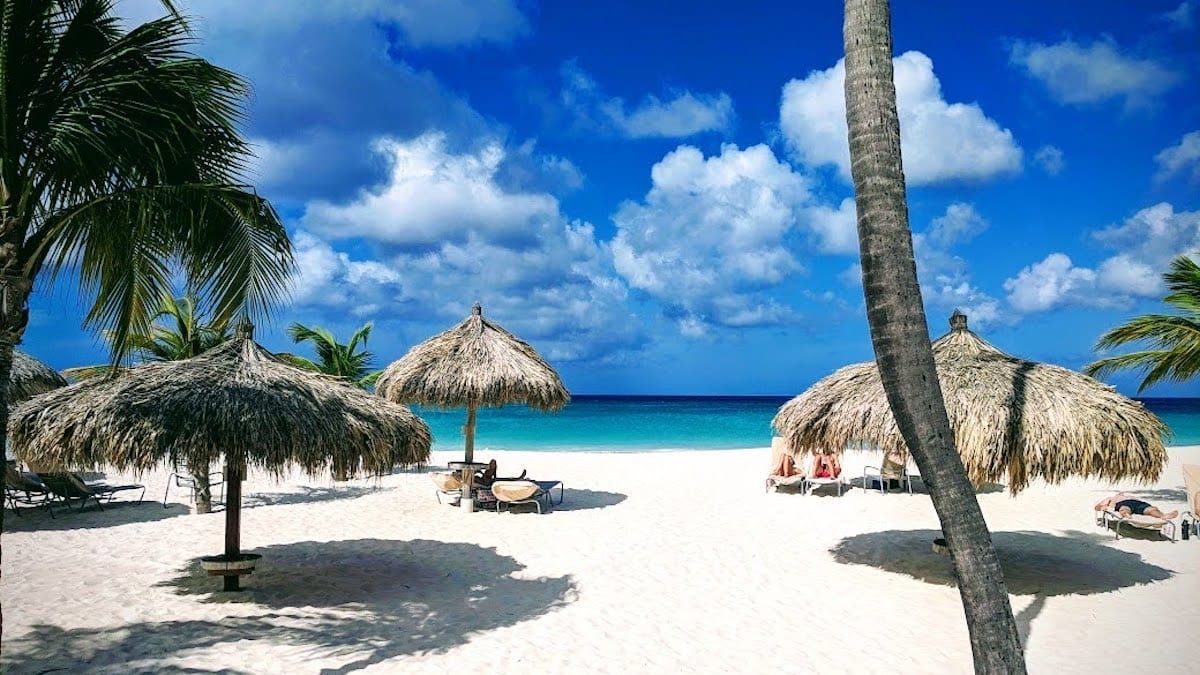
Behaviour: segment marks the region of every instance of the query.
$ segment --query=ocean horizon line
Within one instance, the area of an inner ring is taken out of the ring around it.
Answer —
[[[715,400],[726,399],[745,400],[792,399],[799,394],[673,394],[617,393],[571,393],[571,399],[646,399]],[[1143,401],[1185,401],[1200,400],[1198,396],[1154,396],[1144,397],[1132,396],[1132,400]]]

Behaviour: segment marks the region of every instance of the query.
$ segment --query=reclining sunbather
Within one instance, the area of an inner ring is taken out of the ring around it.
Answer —
[[[476,473],[473,479],[474,485],[478,487],[489,487],[495,482],[499,480],[524,480],[527,472],[523,470],[520,476],[512,477],[497,477],[497,462],[493,459],[483,471]]]
[[[1137,499],[1125,492],[1118,493],[1097,503],[1093,510],[1102,511],[1110,510],[1116,512],[1125,517],[1132,515],[1145,515],[1166,520],[1172,520],[1180,514],[1177,510],[1165,513],[1158,508],[1145,501]]]

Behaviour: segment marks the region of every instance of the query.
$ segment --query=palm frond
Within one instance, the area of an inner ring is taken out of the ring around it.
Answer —
[[[0,21],[0,183],[5,191],[6,218],[20,227],[22,271],[30,281],[46,270],[51,281],[62,273],[77,277],[84,293],[94,297],[85,324],[111,332],[114,365],[130,350],[129,335],[150,335],[160,298],[169,297],[173,272],[182,270],[187,287],[198,291],[203,301],[191,310],[207,309],[222,327],[240,313],[263,314],[285,295],[293,264],[287,233],[272,206],[241,183],[251,150],[240,134],[248,88],[239,76],[188,53],[194,39],[173,1],[162,0],[166,16],[125,31],[113,13],[113,0],[31,0],[4,3]],[[188,344],[211,340],[213,334],[199,335],[182,314],[178,332]]]
[[[314,372],[323,372],[320,366],[307,358],[291,353],[281,352],[273,354],[275,357],[295,367]]]
[[[1099,359],[1085,367],[1084,372],[1095,377],[1103,377],[1119,370],[1136,370],[1144,373],[1139,392],[1161,381],[1183,381],[1200,374],[1200,267],[1190,256],[1180,256],[1172,261],[1170,270],[1163,277],[1171,292],[1163,301],[1183,311],[1187,315],[1149,314],[1135,317],[1103,334],[1097,343],[1097,350],[1106,350],[1131,344],[1141,344],[1149,348],[1136,352]]]

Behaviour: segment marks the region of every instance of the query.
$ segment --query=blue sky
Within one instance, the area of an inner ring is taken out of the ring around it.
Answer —
[[[254,89],[246,130],[258,150],[251,179],[286,217],[300,264],[291,300],[259,332],[267,347],[286,348],[285,327],[294,320],[325,325],[344,335],[368,319],[376,324],[370,346],[383,366],[420,340],[461,320],[473,303],[551,358],[576,393],[792,394],[844,364],[871,357],[858,273],[841,88],[841,3],[690,3],[686,12],[669,2],[537,3],[506,0],[361,0],[351,3],[211,0],[182,3],[197,32],[196,52],[248,77]],[[1134,314],[1160,308],[1161,273],[1171,256],[1200,251],[1200,1],[1078,3],[893,3],[896,70],[910,208],[931,332],[938,336],[955,306],[967,311],[976,330],[1008,352],[1076,368],[1095,357],[1091,347],[1101,332]],[[24,347],[60,368],[103,360],[105,348],[79,324],[86,304],[64,284],[37,293]],[[117,10],[132,23],[155,16],[162,6],[151,0],[122,0]],[[1160,385],[1150,395],[1200,395],[1200,383]],[[1136,386],[1130,375],[1112,380],[1125,392]]]

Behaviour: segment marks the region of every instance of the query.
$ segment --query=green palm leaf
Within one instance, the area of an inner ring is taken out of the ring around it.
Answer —
[[[163,2],[168,15],[123,32],[110,0],[5,0],[0,20],[0,185],[9,225],[7,239],[19,244],[0,260],[0,270],[33,280],[45,271],[50,279],[70,276],[93,301],[85,322],[110,334],[114,363],[143,343],[130,336],[149,336],[160,303],[179,276],[204,301],[191,309],[210,312],[215,323],[226,325],[241,312],[261,314],[283,297],[293,264],[287,233],[272,206],[242,184],[250,148],[239,133],[248,86],[236,75],[188,53],[193,37],[171,2]],[[189,333],[183,342],[211,342],[211,338]]]
[[[368,339],[372,329],[372,324],[368,323],[356,330],[346,344],[339,343],[333,333],[323,327],[309,327],[299,323],[293,323],[287,331],[295,343],[307,342],[312,344],[317,357],[316,362],[290,354],[279,354],[280,357],[302,367],[353,381],[365,388],[372,386],[379,373],[370,373],[370,367],[374,357],[372,353],[362,348]]]
[[[1101,377],[1120,370],[1136,370],[1144,373],[1139,392],[1160,381],[1184,381],[1196,376],[1200,371],[1200,266],[1188,256],[1180,256],[1172,262],[1170,271],[1163,276],[1170,293],[1164,300],[1168,304],[1183,311],[1184,315],[1151,314],[1136,317],[1105,333],[1097,343],[1097,350],[1106,350],[1132,344],[1144,344],[1147,348],[1127,354],[1099,359],[1085,367],[1084,372],[1095,377]]]

